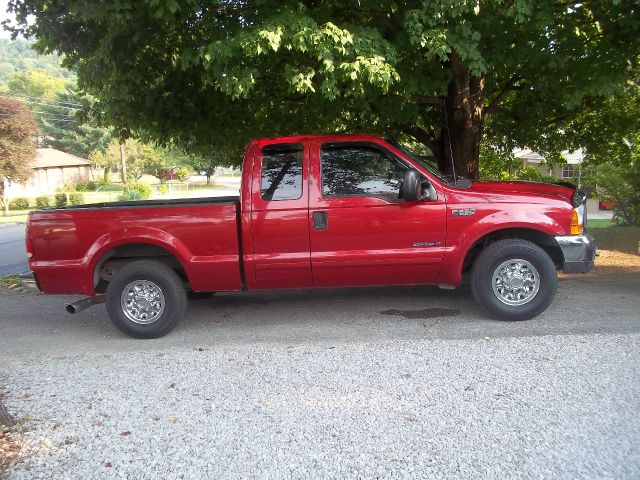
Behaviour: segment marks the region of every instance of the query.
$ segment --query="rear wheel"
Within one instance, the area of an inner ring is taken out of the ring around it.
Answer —
[[[492,317],[502,320],[518,321],[533,318],[545,310],[554,298],[557,287],[557,275],[555,266],[549,255],[541,248],[535,244],[525,240],[515,239],[505,239],[491,244],[480,253],[473,266],[471,276],[471,286],[474,297],[482,309]]]
[[[122,268],[108,286],[107,291],[106,305],[109,316],[116,327],[126,334],[135,338],[157,338],[168,334],[184,316],[187,306],[187,295],[182,281],[175,271],[160,262],[145,260],[133,262]]]

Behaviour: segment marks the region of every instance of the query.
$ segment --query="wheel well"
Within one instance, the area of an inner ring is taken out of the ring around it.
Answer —
[[[94,288],[97,293],[104,293],[109,283],[121,268],[127,264],[140,259],[152,259],[164,263],[175,271],[185,282],[189,282],[187,276],[181,263],[176,256],[166,249],[153,244],[141,243],[131,243],[117,246],[105,252],[97,263],[94,272]]]
[[[556,268],[561,268],[563,260],[562,250],[552,236],[540,231],[526,228],[510,228],[489,233],[476,241],[466,254],[463,264],[462,273],[469,271],[475,260],[481,251],[489,245],[499,240],[514,238],[526,240],[531,242],[537,245],[547,252],[556,266]]]

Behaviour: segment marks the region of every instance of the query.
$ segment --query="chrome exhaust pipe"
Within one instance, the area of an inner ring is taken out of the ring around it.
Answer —
[[[95,295],[97,296],[88,297],[84,298],[72,303],[66,304],[65,308],[68,313],[73,314],[77,313],[86,309],[96,304],[105,303],[106,299],[106,295]]]

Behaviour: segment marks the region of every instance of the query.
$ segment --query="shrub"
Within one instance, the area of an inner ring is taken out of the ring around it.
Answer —
[[[78,205],[84,203],[84,198],[82,193],[78,192],[73,192],[69,194],[69,204],[73,206]]]
[[[57,193],[55,196],[55,203],[57,208],[61,208],[66,206],[67,204],[67,197],[66,193]]]
[[[120,200],[125,201],[129,201],[145,199],[149,198],[151,195],[151,188],[148,184],[140,183],[130,183],[124,188],[123,193],[120,197]]]
[[[165,185],[161,185],[159,188],[159,193],[162,194],[167,194],[168,192],[169,191],[167,186]]]
[[[9,204],[9,209],[12,210],[25,210],[29,208],[29,200],[26,198],[17,198],[15,199],[10,201]]]
[[[82,192],[91,191],[95,191],[97,187],[97,182],[90,180],[88,181],[80,181],[73,185],[71,186],[76,187],[69,190],[66,191],[74,191]]]
[[[36,198],[36,207],[39,209],[45,209],[49,208],[50,205],[48,196],[40,196]]]
[[[179,181],[183,182],[187,180],[189,178],[190,174],[189,170],[184,167],[180,167],[182,168],[177,169],[175,173]]]
[[[611,205],[614,205],[613,209],[615,222],[622,225],[640,225],[640,163],[636,164],[632,163],[631,165],[617,167],[605,164],[600,166],[598,170],[597,180],[598,190],[598,197]]]

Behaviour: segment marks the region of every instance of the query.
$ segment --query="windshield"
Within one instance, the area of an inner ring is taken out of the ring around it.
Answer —
[[[437,177],[439,180],[447,182],[450,180],[447,175],[440,171],[434,163],[426,158],[418,155],[412,152],[398,143],[394,139],[386,138],[385,140],[394,147],[400,151],[409,158],[418,164],[430,173]]]

